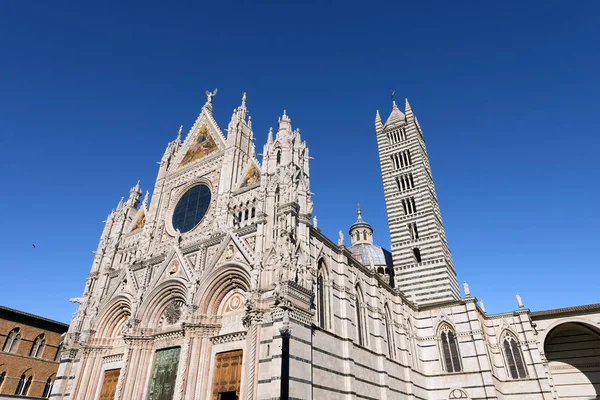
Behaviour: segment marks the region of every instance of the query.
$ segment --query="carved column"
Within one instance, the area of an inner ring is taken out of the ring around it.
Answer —
[[[123,362],[123,366],[120,372],[115,393],[114,400],[121,400],[122,394],[123,385],[126,378],[127,373],[132,350],[128,348],[124,357]]]
[[[186,379],[186,371],[188,364],[188,358],[190,343],[190,339],[189,335],[185,335],[186,331],[184,330],[183,332],[185,336],[184,336],[181,347],[181,353],[179,362],[178,367],[176,388],[174,398],[174,400],[182,400],[184,394]]]

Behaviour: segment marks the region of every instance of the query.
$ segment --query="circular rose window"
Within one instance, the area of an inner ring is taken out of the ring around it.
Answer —
[[[178,230],[182,233],[192,230],[204,217],[209,207],[211,199],[211,193],[209,187],[203,184],[201,184],[191,188],[185,192],[178,202],[174,210],[172,220],[172,225],[175,230]]]

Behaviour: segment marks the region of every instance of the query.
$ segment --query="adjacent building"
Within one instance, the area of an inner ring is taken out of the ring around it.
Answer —
[[[2,395],[11,395],[44,398],[49,398],[56,377],[62,336],[67,332],[69,325],[6,307],[0,306],[0,342],[2,346],[0,354],[0,399],[6,398]]]
[[[356,222],[334,241],[322,234],[314,217],[309,168],[309,148],[285,111],[269,135],[258,160],[245,94],[232,116],[225,135],[212,114],[214,93],[208,93],[203,109],[185,138],[181,129],[163,155],[152,193],[142,194],[139,181],[108,216],[84,290],[61,351],[60,367],[51,397],[58,399],[121,399],[125,400],[202,399],[222,400],[311,399],[596,399],[600,392],[600,304],[531,312],[518,297],[514,310],[489,315],[464,283],[461,295],[442,220],[422,128],[407,101],[402,112],[395,103],[385,123],[377,111],[373,139],[378,147],[391,239],[391,252],[375,244],[372,228],[359,208]]]

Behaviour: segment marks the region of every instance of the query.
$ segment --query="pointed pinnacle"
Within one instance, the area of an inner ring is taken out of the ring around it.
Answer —
[[[407,114],[412,113],[412,109],[407,98],[405,100],[405,114]]]
[[[182,133],[183,125],[180,125],[177,136],[177,140],[179,140],[180,141]]]

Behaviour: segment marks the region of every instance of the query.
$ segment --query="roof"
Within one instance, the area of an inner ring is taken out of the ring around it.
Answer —
[[[391,113],[388,118],[385,124],[385,128],[386,127],[400,123],[405,121],[405,116],[399,109],[394,100]]]
[[[559,315],[560,314],[567,314],[571,313],[580,314],[584,314],[594,312],[600,312],[600,303],[586,305],[576,306],[554,309],[530,312],[532,319],[537,317],[540,318]]]
[[[377,245],[366,243],[358,243],[348,248],[355,258],[365,266],[370,266],[372,261],[374,266],[383,266],[392,267],[392,256],[390,252]]]
[[[45,323],[53,325],[60,330],[67,331],[69,326],[69,325],[61,322],[43,317],[33,314],[18,310],[3,306],[0,305],[0,316],[4,313],[11,313],[23,317]]]

